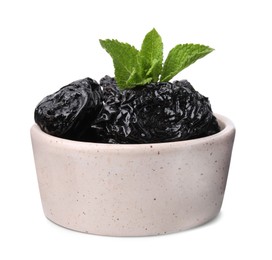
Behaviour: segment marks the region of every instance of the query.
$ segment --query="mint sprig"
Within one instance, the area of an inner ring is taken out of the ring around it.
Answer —
[[[116,40],[100,40],[101,45],[110,55],[112,57],[115,70],[115,76],[118,86],[122,89],[133,88],[140,85],[144,85],[153,82],[164,82],[170,80],[181,71],[198,60],[214,50],[208,46],[197,44],[178,44],[172,49],[170,51],[164,63],[163,62],[163,43],[161,37],[154,28],[149,33],[147,33],[144,39],[140,50],[138,50],[133,46],[127,43],[123,43]]]
[[[162,70],[163,56],[163,45],[162,40],[160,36],[155,29],[153,29],[146,35],[143,41],[139,55],[140,67],[142,71],[142,76],[147,78],[151,78],[152,83],[153,82],[157,82],[159,80],[159,76]]]
[[[131,81],[138,79],[138,75],[136,75],[136,67],[139,51],[134,47],[126,43],[122,43],[116,40],[100,40],[100,43],[103,48],[107,50],[107,51],[111,56],[112,57],[115,69],[115,74],[116,80],[118,83],[119,87],[127,87],[131,84],[132,85],[136,83]]]
[[[199,59],[205,56],[211,52],[213,51],[213,49],[207,46],[198,44],[180,44],[171,49],[164,63],[163,69],[161,75],[161,81],[167,81],[171,79],[177,74],[184,69],[192,64]]]

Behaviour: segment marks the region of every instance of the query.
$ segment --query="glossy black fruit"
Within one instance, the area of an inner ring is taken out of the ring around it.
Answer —
[[[92,127],[96,129],[100,142],[119,143],[151,143],[175,141],[192,139],[202,137],[216,133],[220,130],[216,119],[213,115],[209,100],[194,89],[189,82],[185,80],[172,83],[152,83],[143,87],[121,91],[117,87],[116,83],[113,78],[107,76],[102,79],[100,83],[103,88],[104,98],[103,107],[97,117]]]
[[[76,81],[62,88],[55,93],[44,98],[38,105],[35,110],[35,121],[41,128],[45,132],[52,135],[73,140],[112,143],[129,144],[166,142],[192,139],[211,135],[220,131],[216,118],[213,115],[209,100],[194,89],[189,82],[185,80],[172,82],[154,83],[138,88],[120,91],[114,79],[108,76],[106,76],[100,80],[100,85],[95,81],[89,78]]]
[[[102,89],[96,81],[89,78],[85,78],[71,83],[68,85],[63,87],[58,91],[44,98],[36,107],[34,115],[35,121],[44,132],[56,136],[69,139],[87,141],[92,140],[96,140],[95,134],[91,128],[92,121],[95,119],[102,106]]]

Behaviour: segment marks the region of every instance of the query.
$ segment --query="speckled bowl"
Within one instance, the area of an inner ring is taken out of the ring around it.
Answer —
[[[221,131],[214,135],[207,137],[186,141],[150,144],[129,145],[92,143],[72,141],[51,136],[41,131],[36,124],[31,129],[31,134],[35,163],[43,209],[47,218],[60,225],[70,229],[88,233],[115,236],[142,236],[172,233],[198,226],[212,219],[219,213],[222,203],[226,185],[235,133],[235,128],[229,119],[220,115],[216,115],[221,127]]]

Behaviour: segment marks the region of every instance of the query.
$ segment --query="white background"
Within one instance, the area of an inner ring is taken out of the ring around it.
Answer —
[[[0,215],[0,259],[212,259],[271,259],[272,204],[271,137],[271,95],[272,49],[271,31],[272,19],[270,1],[261,0],[195,1],[156,0],[146,1],[112,0],[86,1],[18,1],[0,1],[0,133],[1,142]],[[29,130],[33,122],[33,111],[38,102],[46,95],[75,80],[89,76],[97,80],[106,74],[113,75],[113,69],[110,57],[100,46],[98,39],[116,38],[139,47],[144,35],[155,26],[164,41],[165,55],[175,44],[188,42],[206,44],[216,50],[179,74],[175,79],[188,79],[198,91],[209,97],[214,111],[228,117],[235,123],[237,132],[227,188],[221,213],[215,220],[203,226],[181,233],[163,236],[140,238],[118,238],[89,235],[67,230],[52,223],[44,217],[41,206],[32,152]]]

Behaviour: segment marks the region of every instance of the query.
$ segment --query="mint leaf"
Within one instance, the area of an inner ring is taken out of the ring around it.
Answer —
[[[138,85],[144,85],[149,84],[152,80],[152,78],[150,77],[148,78],[144,78],[139,75],[139,66],[136,66],[133,70],[129,78],[126,82],[126,87],[124,88],[133,88]]]
[[[100,40],[101,45],[110,55],[112,57],[115,70],[115,76],[118,86],[121,88],[129,87],[129,83],[133,80],[134,81],[138,81],[139,77],[136,70],[138,55],[139,51],[133,46],[130,45],[126,43],[122,43],[116,40],[111,40],[107,39],[109,40]]]
[[[160,36],[155,29],[153,29],[148,33],[147,33],[143,41],[139,55],[140,66],[141,74],[142,78],[152,77],[152,82],[157,82],[162,69],[163,53],[163,45],[162,40]]]
[[[201,58],[213,51],[213,49],[207,46],[198,44],[180,44],[176,46],[169,52],[169,53],[167,58],[166,59],[164,64],[163,67],[160,80],[162,82],[168,81],[171,79],[182,70]]]
[[[110,55],[112,57],[115,71],[115,79],[120,89],[133,88],[139,85],[145,85],[154,82],[159,82],[168,81],[171,79],[182,70],[209,53],[213,51],[213,49],[207,46],[198,44],[180,44],[174,47],[169,53],[163,65],[163,45],[161,37],[155,29],[153,29],[147,33],[143,41],[140,52],[133,46],[127,43],[123,43],[116,40],[100,40],[101,45]]]

